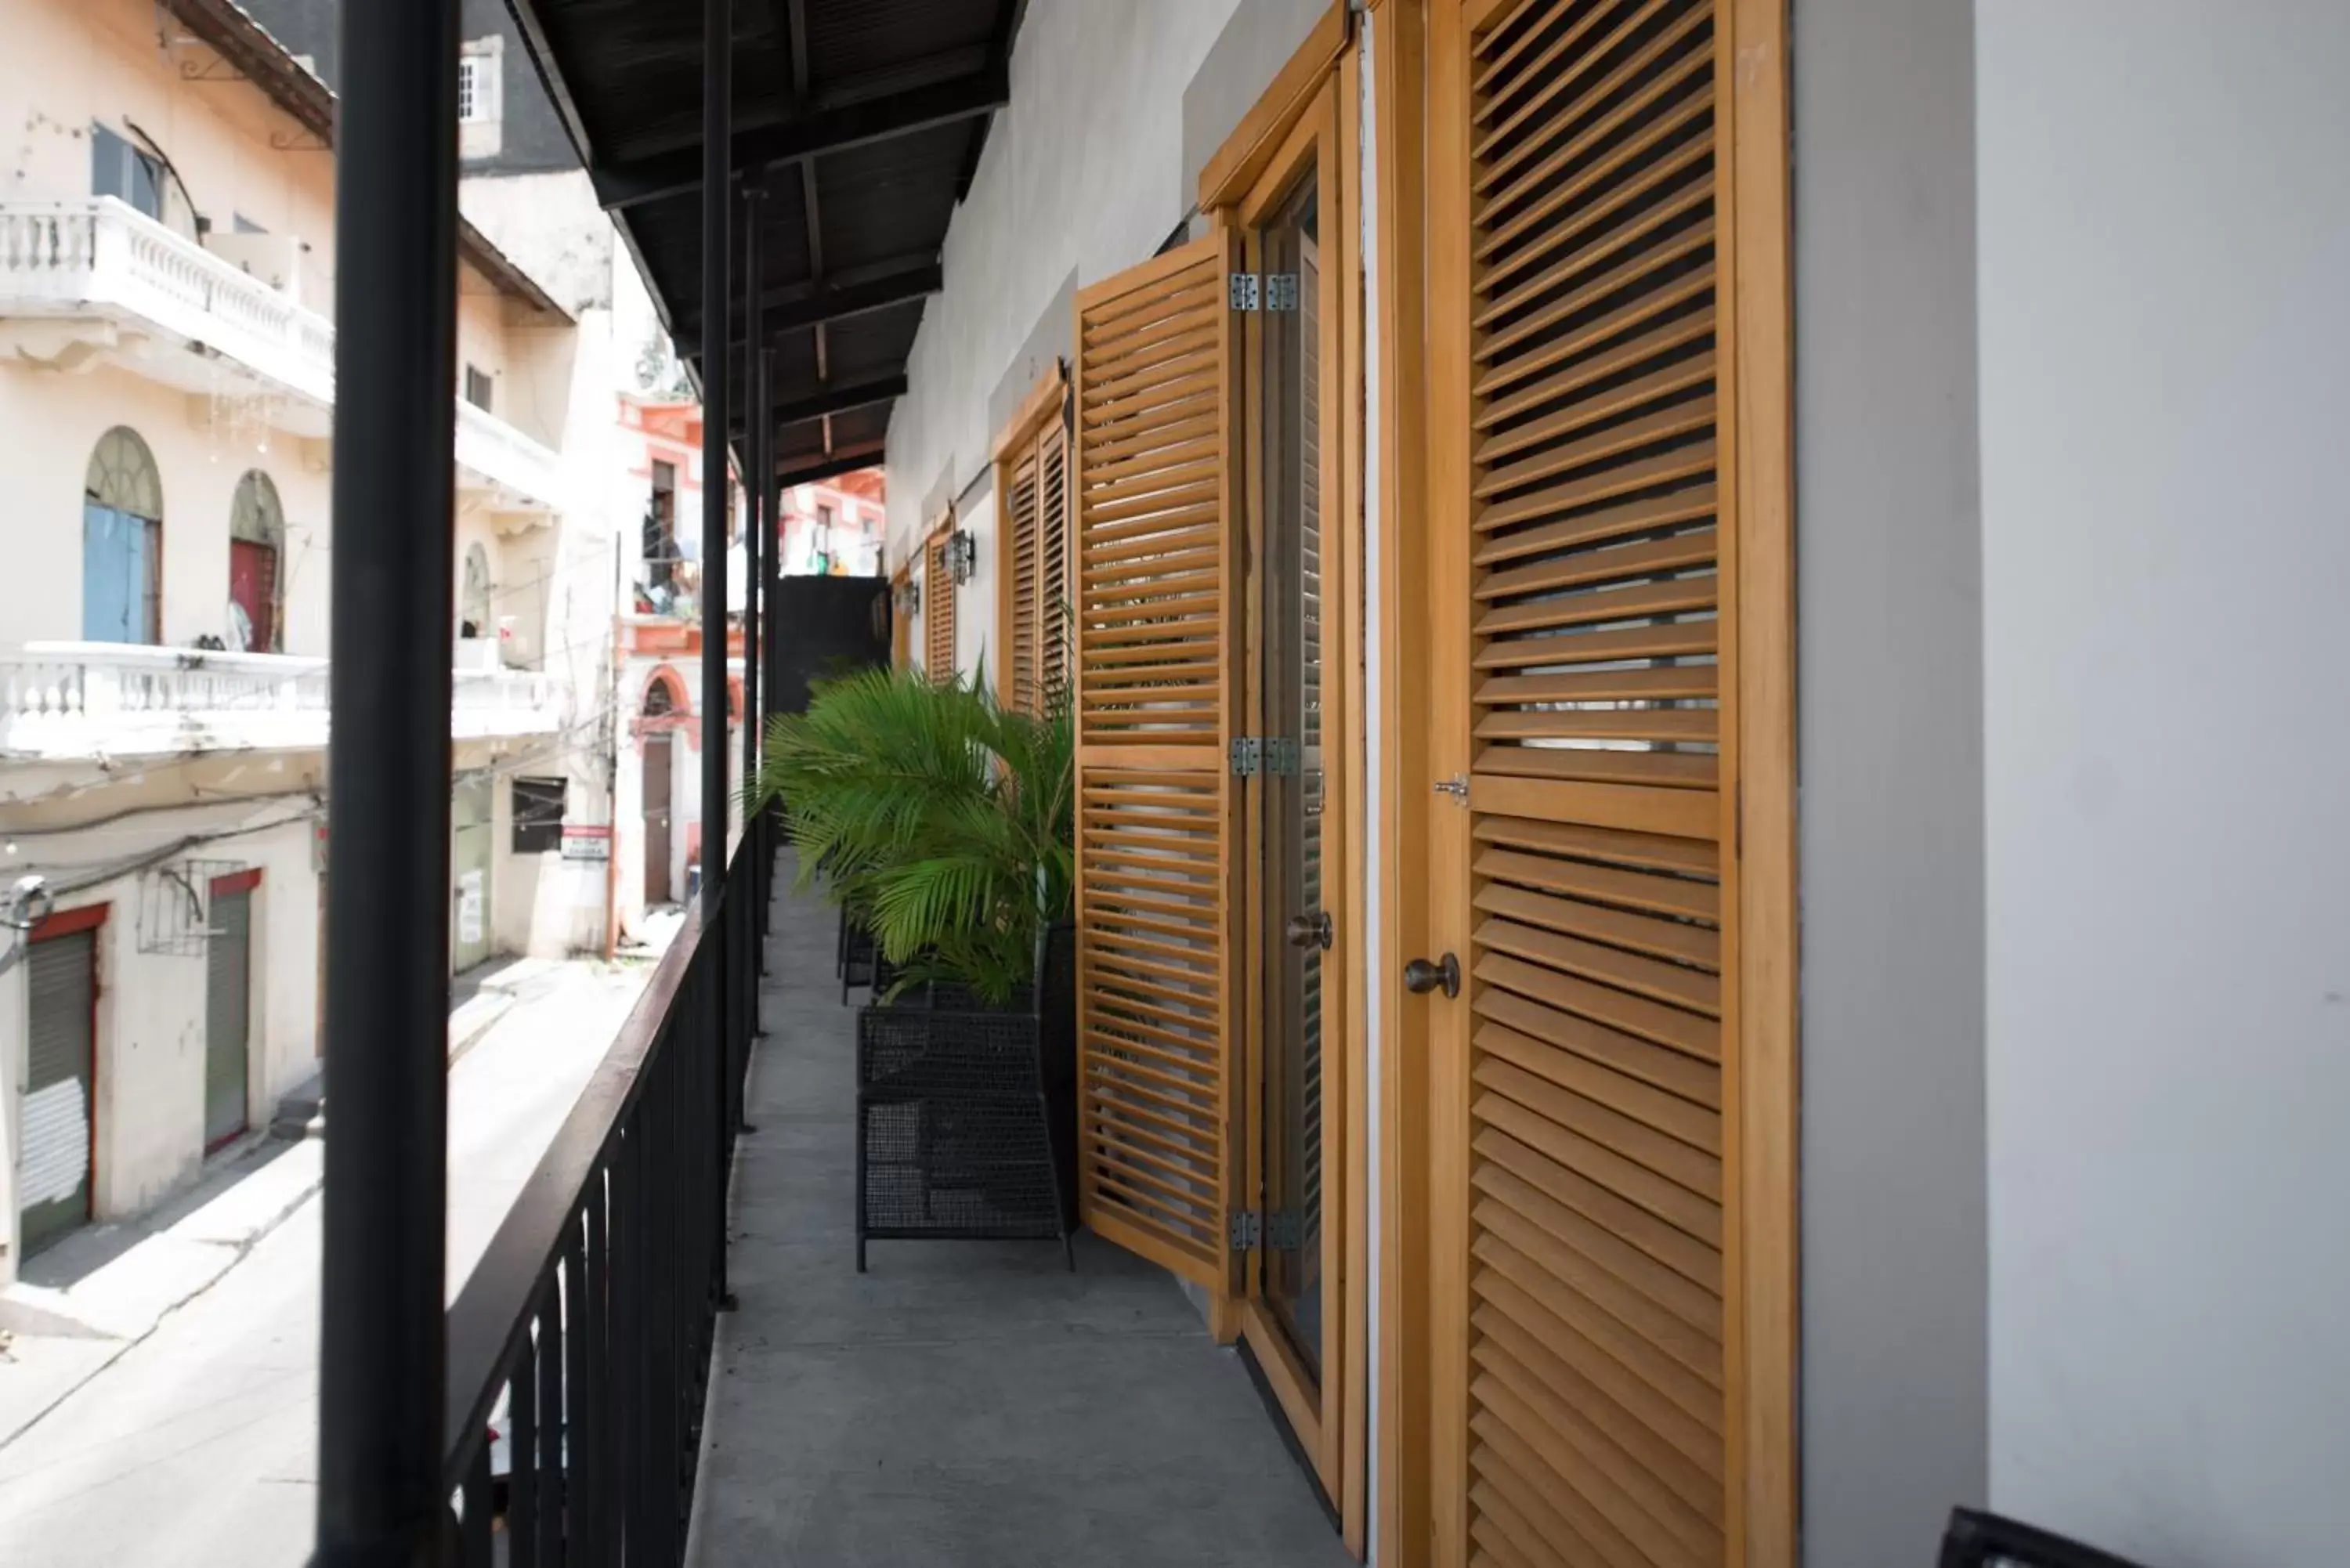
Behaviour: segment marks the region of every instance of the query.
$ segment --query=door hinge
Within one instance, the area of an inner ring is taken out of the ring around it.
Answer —
[[[1254,1210],[1232,1210],[1228,1216],[1228,1233],[1232,1251],[1250,1251],[1261,1246],[1278,1251],[1295,1251],[1304,1245],[1305,1234],[1302,1214],[1294,1209],[1264,1213]]]
[[[1295,312],[1300,306],[1300,280],[1298,275],[1293,273],[1265,274],[1263,308],[1270,312]]]
[[[1230,743],[1230,768],[1233,774],[1245,777],[1262,774],[1276,776],[1294,776],[1299,774],[1302,762],[1302,750],[1298,742],[1288,737],[1240,737]]]
[[[1228,295],[1230,308],[1234,311],[1256,311],[1261,307],[1262,282],[1260,275],[1253,273],[1234,273],[1228,275]]]

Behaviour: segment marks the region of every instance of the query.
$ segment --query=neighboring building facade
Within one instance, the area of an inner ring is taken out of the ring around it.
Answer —
[[[619,724],[613,834],[615,938],[640,939],[648,911],[683,905],[700,860],[702,821],[701,753],[702,497],[701,467],[702,423],[699,404],[645,392],[619,400],[619,424],[633,454],[625,466],[624,494],[634,497],[642,515],[629,563],[629,601],[615,628]],[[733,720],[740,722],[742,628],[729,625],[730,683],[736,695]],[[743,555],[735,544],[729,597],[737,607],[743,603]],[[740,735],[730,731],[730,778],[740,777]],[[739,517],[739,493],[730,493],[730,516]]]
[[[225,7],[29,0],[13,12],[0,99],[26,106],[25,143],[0,189],[0,423],[14,433],[0,468],[13,571],[0,590],[0,885],[38,876],[40,888],[9,898],[0,980],[0,1068],[8,1090],[0,1127],[0,1280],[74,1224],[132,1215],[193,1174],[206,1153],[267,1122],[277,1097],[317,1070],[328,851],[326,780],[335,240],[331,94],[259,28]],[[619,459],[610,397],[632,379],[652,315],[639,286],[624,343],[613,276],[635,277],[592,202],[572,227],[592,238],[525,267],[469,222],[460,254],[452,619],[451,969],[462,971],[497,953],[598,950],[605,942],[613,720],[612,637],[624,520],[608,480]]]
[[[882,469],[859,470],[832,479],[789,486],[782,491],[778,511],[781,538],[780,574],[881,576],[887,550],[886,480]]]
[[[914,659],[963,672],[1015,667],[1045,581],[1071,588],[1078,668],[1085,1199],[1094,1229],[1197,1282],[1215,1332],[1246,1341],[1350,1533],[1387,1563],[1924,1563],[1953,1504],[1991,1505],[2152,1563],[2332,1563],[2341,1553],[2350,1377],[2334,1305],[2350,1279],[2335,1147],[2349,1109],[2349,687],[2340,647],[2350,528],[2332,457],[2349,331],[2350,189],[2328,160],[2350,137],[2350,13],[2308,5],[1878,0],[1579,5],[1544,0],[1211,0],[1179,5],[1041,0],[1025,9],[1001,109],[954,218],[888,437],[889,562],[910,565]],[[958,533],[975,560],[960,585],[939,569]]]

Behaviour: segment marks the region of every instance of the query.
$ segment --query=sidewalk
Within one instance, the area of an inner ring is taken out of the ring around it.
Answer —
[[[323,1113],[316,1079],[286,1096],[269,1132],[252,1134],[205,1160],[195,1181],[137,1219],[89,1227],[66,1238],[26,1265],[18,1282],[0,1293],[0,1447],[148,1337],[166,1316],[214,1284],[319,1189],[323,1178]],[[448,1047],[452,1066],[516,1006],[551,994],[577,975],[605,968],[592,961],[509,959],[481,966],[452,981]]]

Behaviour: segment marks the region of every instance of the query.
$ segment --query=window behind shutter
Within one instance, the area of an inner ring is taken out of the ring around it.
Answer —
[[[1232,635],[1239,582],[1238,508],[1231,470],[1235,359],[1225,289],[1231,242],[1221,231],[1082,291],[1076,301],[1075,669],[1078,784],[1080,1189],[1086,1220],[1097,1232],[1200,1282],[1221,1287],[1226,1276],[1229,1147],[1238,1023],[1234,914]]]

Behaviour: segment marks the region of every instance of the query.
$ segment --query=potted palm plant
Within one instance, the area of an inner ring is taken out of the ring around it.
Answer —
[[[749,807],[785,805],[800,886],[816,888],[868,928],[890,977],[858,1016],[858,1267],[869,1237],[1069,1237],[1074,1199],[1074,744],[1066,701],[1035,715],[999,704],[983,676],[939,684],[913,672],[869,670],[822,684],[804,713],[774,719]]]

